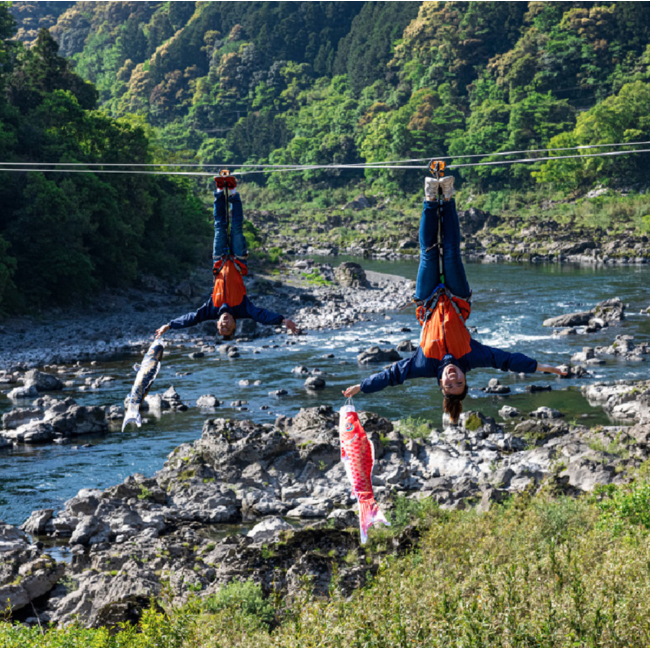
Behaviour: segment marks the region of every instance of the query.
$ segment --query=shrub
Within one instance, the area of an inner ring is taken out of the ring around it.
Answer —
[[[256,584],[251,581],[232,581],[204,602],[205,611],[215,613],[225,610],[232,611],[236,610],[246,615],[256,618],[262,624],[269,626],[273,623],[275,616],[274,608],[268,600],[264,598],[260,585]]]

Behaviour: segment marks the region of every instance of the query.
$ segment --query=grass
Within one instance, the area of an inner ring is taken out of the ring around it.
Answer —
[[[328,286],[332,284],[332,282],[324,278],[317,267],[309,273],[302,273],[303,278],[311,285],[324,286]]]
[[[270,211],[279,219],[265,234],[272,239],[279,234],[292,241],[341,247],[364,244],[374,249],[386,248],[396,249],[405,237],[416,238],[421,206],[421,196],[419,192],[396,198],[376,194],[373,188],[361,183],[327,190],[314,187],[290,195],[280,194],[269,188],[256,188],[255,194],[246,198],[246,204]],[[598,242],[611,242],[611,237],[631,233],[637,237],[650,232],[650,199],[647,194],[630,193],[624,196],[612,190],[595,198],[578,197],[555,191],[545,184],[526,190],[498,190],[483,194],[473,194],[469,188],[461,188],[456,195],[458,209],[478,208],[501,217],[501,222],[490,231],[507,239],[489,248],[492,252],[507,253],[526,261],[530,255],[513,253],[512,242],[518,242],[517,234],[528,225],[554,222],[561,226],[561,231],[572,231],[577,235],[594,238]],[[339,208],[361,193],[365,193],[375,203],[372,207],[357,211]],[[252,246],[258,245],[263,235],[253,226],[249,234]],[[638,256],[638,251],[623,249],[608,252],[613,256]],[[417,254],[417,247],[401,251]]]
[[[47,648],[119,648],[286,647],[304,646],[377,648],[423,646],[429,648],[514,647],[563,647],[644,648],[650,644],[650,533],[650,481],[641,480],[632,486],[602,488],[590,496],[578,498],[520,495],[482,515],[473,510],[442,511],[429,501],[398,500],[391,516],[394,522],[417,519],[424,532],[420,548],[400,558],[385,556],[370,584],[345,597],[333,586],[329,598],[314,598],[308,583],[290,601],[273,594],[266,597],[254,582],[233,583],[205,601],[195,598],[180,608],[160,609],[161,602],[147,610],[138,626],[126,626],[113,635],[107,629],[85,630],[77,626],[41,631],[0,623],[0,647]],[[372,556],[370,545],[349,554],[346,562],[354,566],[364,554]]]
[[[431,423],[425,419],[410,416],[405,419],[400,420],[399,425],[399,430],[403,437],[414,439],[419,439],[428,438],[431,433],[432,429]]]

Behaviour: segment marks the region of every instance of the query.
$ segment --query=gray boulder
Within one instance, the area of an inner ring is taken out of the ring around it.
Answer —
[[[497,224],[499,219],[495,216],[487,212],[475,208],[471,208],[467,210],[459,212],[459,219],[461,223],[461,230],[465,236],[473,235],[483,229],[488,229]]]
[[[34,420],[22,425],[15,429],[4,433],[5,438],[10,440],[15,443],[36,444],[50,442],[56,438],[57,433],[51,425],[38,420]]]
[[[63,389],[63,382],[58,377],[41,372],[35,369],[32,369],[25,374],[24,381],[25,385],[29,385],[31,384],[35,386],[38,392],[59,391]]]
[[[543,406],[535,410],[530,413],[530,417],[541,419],[553,419],[562,418],[564,415],[558,410]]]
[[[320,390],[324,389],[326,385],[326,381],[322,377],[318,376],[311,376],[305,381],[304,386],[309,390],[314,390],[312,391]]]
[[[37,397],[39,392],[34,384],[26,384],[26,385],[12,389],[7,395],[9,399],[14,400],[34,398]]]
[[[586,325],[588,324],[593,315],[592,311],[582,311],[563,315],[546,319],[543,323],[543,326],[548,327],[570,327]]]
[[[400,360],[401,358],[400,354],[394,349],[382,349],[376,346],[374,346],[362,352],[357,357],[357,362],[360,364],[379,363],[394,362]]]
[[[29,543],[28,539],[23,532],[10,525],[0,521],[0,607],[4,610],[15,611],[27,607],[32,601],[43,596],[48,593],[62,576],[65,569],[64,564],[58,564],[51,558]]]
[[[513,418],[521,416],[521,412],[517,408],[505,405],[500,409],[498,413],[502,418],[507,420]]]
[[[278,516],[265,519],[256,525],[248,532],[247,537],[251,539],[256,543],[266,543],[276,541],[282,531],[291,531],[293,527]]]
[[[335,278],[338,283],[343,286],[358,288],[367,286],[367,280],[365,272],[360,264],[350,262],[343,262],[335,269]]]
[[[174,386],[170,386],[162,395],[162,399],[168,406],[172,411],[184,411],[188,409],[188,406],[184,403],[182,401],[180,396],[175,389]]]
[[[20,528],[26,532],[37,536],[42,535],[46,532],[47,526],[53,516],[53,509],[42,509],[33,512]]]
[[[342,210],[351,209],[356,211],[370,208],[371,204],[367,197],[363,194],[361,194],[355,198],[341,207]]]
[[[26,423],[35,418],[41,418],[43,413],[39,408],[15,408],[6,413],[2,417],[2,427],[5,429],[14,429]]]
[[[482,389],[485,393],[494,394],[509,394],[511,390],[509,386],[502,385],[498,379],[494,378],[489,381],[488,386]]]
[[[214,395],[202,395],[197,401],[197,407],[209,409],[219,407],[221,403]]]
[[[595,307],[593,311],[594,316],[606,322],[617,322],[625,319],[625,312],[626,306],[619,297],[613,298],[599,302]]]
[[[416,349],[415,348],[413,344],[410,340],[406,340],[399,342],[396,348],[396,350],[399,352],[409,353],[412,352]]]

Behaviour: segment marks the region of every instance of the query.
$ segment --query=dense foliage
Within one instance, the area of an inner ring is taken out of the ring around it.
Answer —
[[[98,648],[159,648],[320,646],[409,647],[541,646],[548,648],[575,646],[642,648],[650,641],[650,618],[647,613],[650,590],[650,554],[648,506],[650,489],[646,478],[631,486],[607,486],[584,498],[552,497],[553,485],[533,499],[525,493],[485,513],[440,510],[431,500],[400,500],[390,513],[394,527],[370,532],[368,552],[382,561],[376,576],[350,597],[343,597],[334,583],[329,600],[310,596],[309,583],[292,603],[277,596],[264,597],[258,584],[234,581],[211,597],[193,600],[180,609],[166,608],[164,599],[145,612],[138,626],[125,626],[116,634],[105,628],[90,630],[77,626],[47,630],[0,623],[0,644],[20,648],[67,648],[91,646]],[[391,555],[394,537],[408,523],[419,525],[422,535],[421,547],[401,559]],[[343,560],[352,566],[366,560],[351,550]]]
[[[141,162],[162,159],[208,164],[239,163],[312,164],[372,162],[451,155],[461,164],[477,153],[650,140],[650,2],[115,2],[15,2],[10,9],[18,22],[18,38],[33,45],[30,50],[6,41],[1,50],[0,149],[7,159]],[[2,177],[0,197],[6,207],[0,216],[0,299],[23,302],[34,294],[64,298],[109,282],[128,284],[141,269],[172,269],[191,258],[202,221],[184,183],[139,177],[51,175]],[[581,197],[595,185],[641,191],[650,181],[646,154],[623,157],[573,159],[524,165],[467,167],[458,170],[461,204],[495,205],[509,193],[540,202]],[[297,215],[334,207],[334,196],[356,193],[409,195],[408,211],[422,182],[422,172],[376,169],[247,175],[246,181],[268,186],[248,192],[247,206],[263,207],[259,195]],[[647,230],[647,208],[636,200],[634,225]],[[14,31],[3,6],[2,37],[4,42]],[[27,245],[26,231],[39,231],[39,243]],[[36,27],[50,24],[53,41]],[[337,230],[339,243],[349,239],[349,232]]]
[[[449,2],[196,2],[77,2],[58,17],[52,32],[83,77],[97,84],[102,104],[117,116],[135,112],[160,129],[162,144],[190,159],[208,163],[231,162],[319,163],[376,161],[453,154],[460,163],[466,154],[647,139],[650,44],[650,2]],[[465,168],[459,174],[473,191],[530,188],[536,180],[564,190],[579,191],[594,184],[645,185],[649,179],[644,155],[622,159],[578,161],[532,169],[530,165]],[[276,174],[271,185],[286,190],[322,189],[359,180],[360,172],[311,172],[298,177]],[[395,192],[420,186],[420,173],[380,170],[366,172],[366,180],[378,190]]]
[[[0,310],[21,309],[42,310],[107,285],[126,286],[134,282],[142,271],[161,273],[178,271],[182,265],[196,262],[198,245],[207,229],[206,215],[185,181],[134,175],[78,173],[42,173],[21,171],[0,173]],[[95,109],[98,97],[95,87],[73,71],[68,60],[58,55],[58,45],[47,30],[41,30],[30,50],[10,40],[16,27],[5,2],[0,5],[0,156],[6,162],[149,162],[153,160],[144,130],[127,119],[117,120]]]

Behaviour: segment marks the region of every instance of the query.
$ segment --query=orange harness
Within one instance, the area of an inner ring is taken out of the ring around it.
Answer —
[[[243,279],[248,273],[248,269],[246,265],[233,258],[227,257],[216,270],[215,282],[212,297],[212,301],[215,308],[220,308],[224,303],[231,307],[235,307],[241,304],[246,294],[246,290]]]
[[[446,354],[451,354],[456,358],[460,358],[471,351],[471,337],[466,327],[465,322],[470,315],[471,309],[469,302],[454,296],[446,290],[440,292],[434,300],[432,307],[420,306],[416,309],[416,317],[423,328],[420,343],[424,355],[428,358],[442,360]]]

